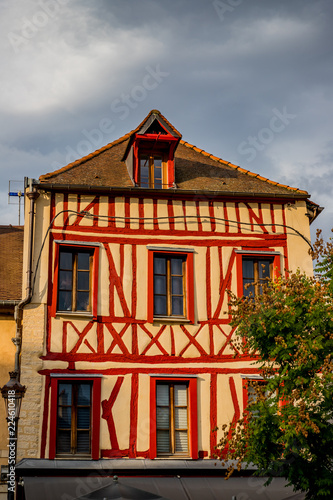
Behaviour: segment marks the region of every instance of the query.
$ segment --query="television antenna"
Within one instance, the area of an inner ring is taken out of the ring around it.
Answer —
[[[18,224],[20,227],[21,206],[22,199],[24,199],[24,193],[23,189],[24,188],[20,189],[22,186],[22,181],[17,181],[11,180],[13,181],[9,181],[8,196],[8,204],[18,204]]]

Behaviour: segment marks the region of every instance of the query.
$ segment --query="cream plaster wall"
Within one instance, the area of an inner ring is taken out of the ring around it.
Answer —
[[[289,263],[289,268],[294,271],[298,268],[303,272],[311,276],[313,275],[313,267],[312,260],[309,254],[310,245],[296,233],[288,229],[288,235],[287,240],[289,252],[288,251]],[[285,212],[286,216],[286,224],[296,229],[310,242],[311,238],[310,234],[309,219],[305,214],[307,213],[306,205],[304,201],[298,201],[294,204],[287,207]]]

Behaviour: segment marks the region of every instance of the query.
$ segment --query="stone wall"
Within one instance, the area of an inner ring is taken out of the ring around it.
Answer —
[[[19,428],[18,451],[17,462],[23,458],[39,458],[40,454],[40,443],[41,421],[43,394],[43,378],[37,373],[42,367],[43,362],[40,358],[43,353],[43,349],[45,330],[45,305],[30,304],[25,307],[23,317],[23,331],[21,365],[21,383],[27,387],[26,393],[22,403],[21,416],[19,423]]]

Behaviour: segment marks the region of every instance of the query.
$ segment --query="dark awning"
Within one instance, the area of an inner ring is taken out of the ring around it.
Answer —
[[[112,494],[113,478],[93,475],[86,477],[24,477],[25,500],[34,500],[38,499],[49,500],[75,500],[87,498],[94,499],[136,498],[143,500],[157,498],[168,500],[232,500],[232,496],[239,500],[304,500],[305,494],[295,494],[291,487],[285,487],[286,481],[281,478],[274,478],[272,482],[268,487],[264,487],[265,478],[243,477],[231,478],[227,481],[222,477],[119,477],[117,483],[122,486],[121,491],[125,496],[113,496],[108,496],[108,489]],[[136,490],[137,496],[126,496]]]

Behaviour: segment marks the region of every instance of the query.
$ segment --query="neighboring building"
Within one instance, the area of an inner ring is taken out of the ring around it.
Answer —
[[[9,381],[9,372],[14,371],[16,349],[12,340],[16,335],[16,325],[14,317],[14,310],[16,305],[20,302],[22,295],[22,273],[23,251],[23,226],[0,226],[0,257],[1,261],[0,270],[0,376],[0,388]],[[4,469],[8,464],[8,429],[6,424],[5,406],[0,394],[0,464],[3,474],[4,480]],[[5,481],[0,481],[0,499],[7,498],[7,486]]]
[[[213,488],[231,488],[222,480],[221,465],[212,460],[220,434],[211,430],[239,417],[247,400],[246,381],[259,373],[248,355],[238,356],[240,347],[234,343],[234,330],[229,324],[227,288],[242,295],[248,282],[299,268],[311,275],[313,264],[309,255],[310,223],[319,211],[306,192],[276,183],[213,156],[181,139],[181,134],[157,111],[153,110],[134,131],[93,153],[31,183],[27,189],[31,204],[26,213],[35,213],[34,229],[31,302],[24,307],[22,339],[21,383],[27,386],[19,429],[19,455],[18,476],[24,477],[26,498],[75,498],[93,489],[93,483],[79,476],[94,476],[95,488],[105,483],[95,475],[120,476],[119,481],[172,499],[199,498],[200,477],[188,479],[191,475],[202,476],[207,500]],[[44,485],[35,478],[44,475]],[[27,230],[26,249],[30,246]]]

